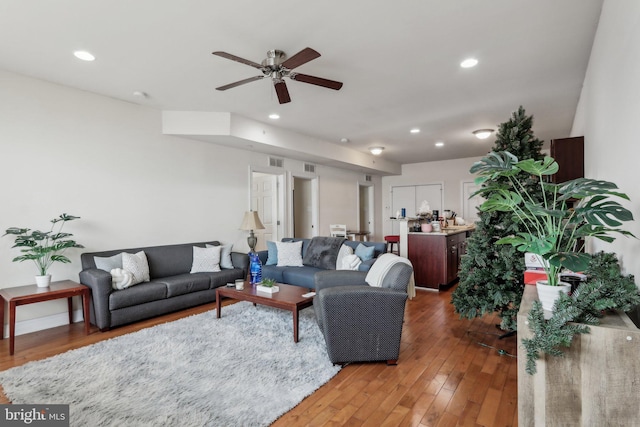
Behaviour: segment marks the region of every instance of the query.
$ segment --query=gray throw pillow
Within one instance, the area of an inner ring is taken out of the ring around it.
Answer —
[[[220,268],[225,269],[231,269],[235,268],[232,262],[231,253],[233,244],[225,244],[227,245],[222,245],[220,257]],[[206,248],[216,247],[217,245],[206,244]]]

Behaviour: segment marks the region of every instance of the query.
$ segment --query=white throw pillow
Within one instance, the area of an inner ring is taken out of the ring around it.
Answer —
[[[112,278],[112,286],[114,290],[119,290],[127,288],[133,285],[133,274],[121,268],[115,268],[110,271]]]
[[[362,261],[357,255],[353,254],[349,254],[343,258],[342,264],[341,266],[343,270],[358,270],[359,267],[362,262]]]
[[[122,268],[133,275],[133,280],[131,285],[150,281],[150,276],[148,263],[146,255],[144,251],[141,251],[135,254],[132,254],[124,252],[122,255]]]
[[[213,246],[204,248],[195,246],[193,248],[193,258],[192,267],[190,273],[209,272],[217,272],[221,271],[220,264],[221,252],[222,246]]]
[[[220,267],[223,269],[231,269],[235,268],[232,262],[231,253],[233,244],[227,244],[221,246],[220,261]],[[206,247],[208,248],[217,247],[215,245],[206,244]]]
[[[338,270],[342,270],[351,269],[349,268],[345,268],[344,265],[343,261],[347,255],[353,255],[354,252],[352,247],[348,245],[344,244],[343,243],[337,255],[336,264],[336,269]]]
[[[275,242],[277,247],[278,259],[277,266],[303,266],[302,249],[303,241],[299,241],[295,242]]]

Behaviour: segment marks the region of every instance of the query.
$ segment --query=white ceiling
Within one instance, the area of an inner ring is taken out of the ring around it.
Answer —
[[[0,5],[0,68],[162,110],[230,112],[337,144],[346,137],[350,148],[366,152],[369,146],[384,145],[383,158],[402,164],[482,155],[492,148],[494,137],[480,143],[470,132],[480,128],[495,128],[521,105],[535,118],[534,131],[543,140],[569,136],[603,0],[363,0],[281,1],[163,0],[1,0]],[[279,105],[269,78],[221,92],[215,87],[260,74],[252,67],[211,55],[218,49],[260,63],[269,49],[281,49],[290,56],[308,46],[323,54],[295,71],[344,82],[340,92],[294,81],[287,81],[292,103]],[[90,63],[77,60],[71,53],[79,48],[92,52],[98,59]],[[470,55],[481,61],[474,69],[461,69],[459,63]],[[282,117],[276,124],[266,116],[275,111]],[[148,99],[133,96],[134,90],[148,93]],[[421,134],[409,134],[411,127],[420,127]],[[434,142],[445,141],[445,147],[435,148]]]

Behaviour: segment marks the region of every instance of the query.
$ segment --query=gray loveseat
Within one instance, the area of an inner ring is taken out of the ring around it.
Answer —
[[[280,283],[295,285],[315,290],[315,284],[314,277],[317,272],[325,271],[328,269],[306,264],[300,267],[296,266],[292,267],[287,266],[283,267],[279,267],[276,265],[266,265],[268,254],[268,250],[257,252],[263,265],[262,276],[263,279],[270,278],[275,280]],[[365,272],[369,270],[371,266],[379,255],[386,252],[386,242],[361,242],[357,241],[343,240],[343,243],[353,248],[355,251],[359,244],[369,247],[374,247],[374,254],[373,259],[363,262],[359,267],[359,271]],[[281,242],[293,242],[302,241],[302,257],[305,258],[312,239],[291,238],[283,238]],[[315,237],[314,240],[323,239],[330,239],[332,238]],[[335,264],[330,269],[335,270]]]
[[[203,247],[207,244],[215,246],[221,245],[218,241],[203,242],[105,251],[101,252],[85,253],[81,255],[82,270],[79,275],[81,283],[91,288],[92,295],[91,322],[103,331],[114,327],[198,305],[215,301],[216,288],[240,278],[246,278],[248,271],[248,257],[246,253],[231,252],[232,268],[223,269],[219,272],[191,273],[194,246]],[[120,290],[113,290],[112,279],[110,272],[96,268],[95,257],[111,257],[123,252],[134,253],[144,250],[149,265],[150,281],[142,283]]]

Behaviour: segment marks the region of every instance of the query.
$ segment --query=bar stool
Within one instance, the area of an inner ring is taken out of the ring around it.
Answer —
[[[387,252],[394,253],[399,255],[399,246],[400,236],[398,235],[388,235],[384,237],[387,247]],[[395,252],[393,249],[395,243]]]

